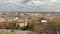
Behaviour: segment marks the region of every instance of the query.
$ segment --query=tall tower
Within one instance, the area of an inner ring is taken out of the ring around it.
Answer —
[[[19,16],[17,11],[15,12],[15,16],[14,20],[20,19],[19,18]]]
[[[18,13],[17,10],[15,14],[17,15],[15,17],[21,18],[20,17],[19,11]]]

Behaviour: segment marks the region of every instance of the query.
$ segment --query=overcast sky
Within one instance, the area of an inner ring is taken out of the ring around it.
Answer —
[[[35,12],[37,11],[38,12],[60,12],[60,0],[0,0],[0,11],[24,11],[22,12],[26,11]]]

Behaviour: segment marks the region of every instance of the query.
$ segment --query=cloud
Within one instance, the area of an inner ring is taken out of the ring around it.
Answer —
[[[54,5],[52,4],[58,1],[56,0],[4,0],[6,1],[1,0],[0,3],[9,3],[7,2],[13,3],[17,5],[24,6],[22,7],[29,6],[35,6],[46,5]]]
[[[1,3],[13,3],[13,4],[25,7],[23,4],[16,2],[15,3],[16,0],[13,1],[11,0],[7,1]]]
[[[51,0],[51,2],[56,2],[58,0]]]
[[[4,1],[3,0],[0,0],[0,4],[2,4],[0,5],[0,10],[2,9],[2,10],[14,10],[17,11],[17,10],[19,11],[20,9],[21,11],[43,11],[43,12],[46,12],[47,11],[48,12],[48,11],[59,11],[60,8],[60,3],[59,0],[4,0]],[[1,7],[1,6],[3,6]],[[12,8],[12,7],[14,7]],[[5,6],[5,7],[4,7]],[[2,7],[3,7],[3,8]]]
[[[32,0],[27,3],[25,4],[28,6],[39,6],[44,4],[46,3],[38,0]]]

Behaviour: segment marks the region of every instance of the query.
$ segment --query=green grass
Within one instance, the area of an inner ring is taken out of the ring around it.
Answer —
[[[0,34],[12,34],[12,32],[0,32]]]

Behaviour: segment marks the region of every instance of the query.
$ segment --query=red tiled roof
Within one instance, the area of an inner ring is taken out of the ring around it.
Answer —
[[[0,22],[0,24],[7,24],[9,22]]]
[[[30,20],[34,23],[39,22],[37,19],[32,19]]]

